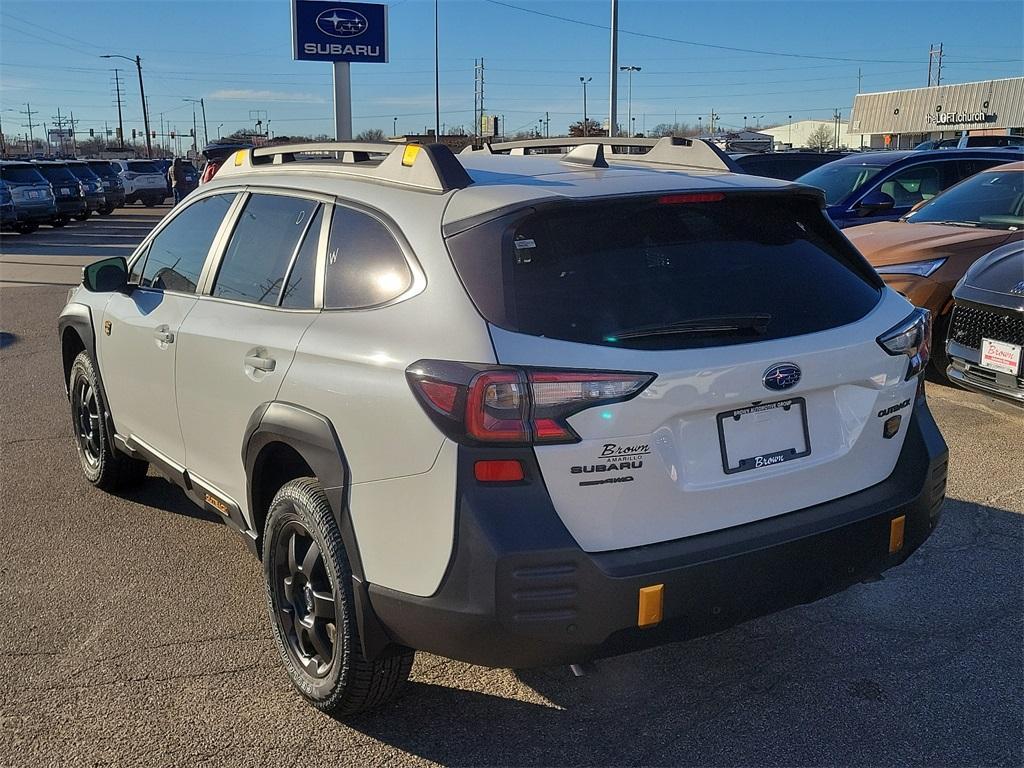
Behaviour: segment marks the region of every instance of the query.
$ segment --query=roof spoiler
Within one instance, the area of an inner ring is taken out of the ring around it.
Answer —
[[[266,166],[274,166],[274,170],[281,170],[295,162],[295,167],[307,170],[311,168],[434,192],[445,192],[466,187],[473,183],[469,174],[447,146],[440,144],[423,145],[410,143],[340,141],[277,145],[236,151],[224,164],[218,174],[218,178],[239,172],[259,170]]]
[[[634,164],[640,163],[661,166],[738,172],[738,168],[729,157],[716,146],[705,140],[669,136],[661,138],[625,137],[559,137],[484,144],[481,148],[468,147],[461,151],[465,154],[476,153],[527,155],[565,153],[572,154],[574,148],[584,145],[600,145],[606,161]]]

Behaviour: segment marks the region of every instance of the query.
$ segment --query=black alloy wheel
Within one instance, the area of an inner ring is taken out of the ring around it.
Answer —
[[[102,450],[100,424],[101,415],[96,389],[84,371],[79,371],[75,379],[71,395],[75,433],[85,462],[91,467],[98,468],[102,458]]]
[[[300,521],[291,519],[280,533],[274,551],[274,588],[279,591],[276,602],[277,619],[282,629],[287,650],[294,660],[310,677],[323,678],[329,674],[336,659],[338,618],[334,597],[334,588],[319,545],[312,535]]]

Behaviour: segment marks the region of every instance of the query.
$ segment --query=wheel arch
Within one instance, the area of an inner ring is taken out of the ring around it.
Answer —
[[[292,403],[273,401],[261,404],[251,413],[242,444],[242,458],[246,473],[247,499],[257,543],[257,551],[262,551],[263,526],[274,494],[284,483],[303,475],[293,473],[308,469],[323,487],[342,538],[351,568],[357,620],[364,655],[368,660],[378,657],[392,641],[372,610],[357,542],[348,507],[350,475],[342,444],[330,420],[324,415]]]
[[[91,357],[98,387],[104,404],[104,418],[107,434],[116,435],[117,431],[105,389],[96,351],[96,337],[92,314],[92,308],[85,304],[73,301],[65,306],[58,319],[58,328],[61,347],[63,382],[66,395],[70,400],[69,377],[74,360],[80,352],[85,351]],[[113,450],[117,450],[115,443]]]

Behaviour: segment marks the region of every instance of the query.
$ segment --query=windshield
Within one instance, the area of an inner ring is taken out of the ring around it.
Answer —
[[[854,163],[829,163],[798,177],[798,182],[822,189],[825,193],[826,203],[832,205],[839,203],[851,193],[879,173],[886,166],[880,165],[865,165]]]
[[[72,183],[77,185],[78,180],[65,165],[40,165],[37,170],[48,180],[52,183]]]
[[[949,189],[906,217],[907,221],[914,223],[951,223],[972,225],[990,229],[1014,230],[1024,228],[1024,172],[992,170],[980,173]]]
[[[153,162],[145,161],[127,161],[128,171],[141,174],[158,174],[162,172]]]
[[[90,169],[88,165],[70,164],[67,166],[77,178],[84,181],[94,181],[98,180],[97,175]]]
[[[789,337],[843,325],[863,317],[879,300],[874,273],[825,220],[815,198],[792,195],[706,195],[714,199],[690,201],[685,194],[553,206],[505,216],[448,238],[449,247],[459,273],[480,313],[493,324],[520,333],[598,345],[639,349],[677,349],[707,347]]]
[[[0,179],[11,184],[35,184],[44,183],[45,179],[41,178],[36,169],[30,166],[3,166],[0,170]]]

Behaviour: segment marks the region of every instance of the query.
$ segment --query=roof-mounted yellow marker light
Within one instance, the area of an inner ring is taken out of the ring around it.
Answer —
[[[237,167],[241,166],[244,162],[246,154],[246,150],[239,150],[235,152],[233,162],[234,166]]]
[[[417,145],[407,145],[403,151],[402,165],[408,167],[412,167],[421,149],[421,147]]]

